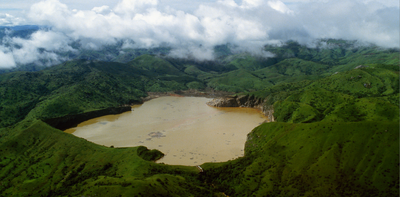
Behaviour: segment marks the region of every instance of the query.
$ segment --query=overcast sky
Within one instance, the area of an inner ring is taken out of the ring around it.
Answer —
[[[39,31],[27,40],[12,37],[7,40],[8,45],[0,45],[0,67],[8,67],[35,61],[39,58],[59,58],[51,51],[74,51],[70,44],[75,41],[79,40],[84,48],[98,49],[107,44],[112,44],[118,41],[123,41],[126,48],[151,47],[167,44],[175,48],[170,55],[177,57],[183,57],[193,55],[200,60],[213,59],[212,48],[216,45],[230,43],[237,45],[242,50],[265,55],[261,50],[262,46],[269,43],[278,43],[291,39],[307,45],[317,38],[336,38],[356,40],[363,42],[372,43],[384,47],[399,47],[399,0],[199,0],[193,1],[179,0],[44,0],[0,0],[0,25],[19,25],[28,24],[43,25],[52,27],[51,31]],[[11,44],[18,44],[20,48],[10,48]],[[39,52],[38,48],[46,49],[46,53]]]
[[[1,0],[0,7],[0,13],[13,15],[17,16],[21,16],[26,11],[35,3],[39,2],[39,0]],[[121,0],[65,0],[59,0],[64,4],[66,4],[69,8],[73,9],[86,10],[91,9],[94,7],[100,7],[104,5],[111,7],[116,6]],[[190,0],[192,1],[184,0],[159,0],[159,5],[164,6],[169,6],[177,9],[186,11],[190,12],[197,8],[201,4],[211,4],[217,2],[217,0]],[[375,1],[387,6],[392,6],[399,7],[399,0],[361,0],[361,2],[367,3]],[[282,0],[282,2],[289,6],[296,4],[306,3],[313,2],[327,2],[327,0]],[[235,0],[236,3],[241,3],[241,0]],[[348,1],[354,1],[350,0]]]

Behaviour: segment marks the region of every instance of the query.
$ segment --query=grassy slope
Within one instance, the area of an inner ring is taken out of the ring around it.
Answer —
[[[399,132],[399,70],[398,66],[384,65],[376,65],[373,67],[353,70],[340,73],[314,81],[303,81],[299,83],[283,83],[252,94],[257,97],[266,98],[268,105],[273,105],[275,109],[274,115],[278,122],[264,124],[254,129],[248,136],[245,151],[245,157],[228,162],[216,164],[210,163],[201,165],[206,171],[203,178],[210,184],[217,186],[218,191],[222,191],[231,196],[398,196],[399,190]],[[371,86],[363,86],[367,81]]]
[[[264,90],[248,93],[258,98],[262,98],[266,100],[266,105],[274,105],[275,111],[275,116],[278,121],[289,122],[304,122],[327,121],[360,121],[364,120],[377,121],[396,121],[399,117],[398,113],[399,103],[399,66],[393,65],[373,64],[366,68],[354,69],[344,72],[337,73],[315,81],[307,80],[294,83],[281,83],[277,85],[265,88]]]
[[[23,119],[29,113],[28,117],[35,118],[42,118],[57,117],[69,114],[74,114],[124,104],[128,104],[140,101],[140,97],[145,95],[142,82],[140,80],[140,76],[134,73],[138,71],[124,64],[95,62],[77,60],[65,63],[61,65],[40,71],[36,72],[19,72],[0,75],[0,94],[3,99],[0,102],[0,125],[4,126],[13,124]]]
[[[206,172],[204,176],[208,183],[216,185],[220,191],[224,191],[231,196],[398,196],[399,181],[398,177],[399,171],[399,135],[398,130],[399,124],[395,122],[375,122],[345,123],[322,122],[305,124],[296,124],[275,122],[264,124],[254,129],[248,136],[245,152],[245,157],[227,163],[215,165],[210,163],[202,165]]]
[[[214,76],[205,80],[208,86],[220,90],[240,92],[258,90],[283,83],[290,83],[299,82],[303,80],[314,80],[329,76],[337,72],[343,72],[354,69],[357,65],[372,65],[377,64],[398,65],[399,59],[399,55],[398,50],[386,50],[371,46],[356,47],[354,43],[349,42],[330,40],[327,46],[312,48],[300,45],[295,42],[289,42],[285,45],[280,47],[274,46],[266,46],[265,50],[272,52],[276,56],[265,60],[260,59],[245,54],[229,56],[223,60],[228,65],[239,70]],[[246,73],[246,79],[239,79],[238,72]]]
[[[141,101],[140,97],[145,97],[147,92],[164,92],[174,90],[181,90],[193,87],[204,87],[204,84],[199,80],[180,71],[164,60],[151,56],[146,55],[138,58],[128,64],[80,60],[70,61],[63,64],[39,71],[35,72],[20,72],[8,73],[0,75],[0,123],[0,127],[12,125],[26,118],[43,118],[60,117],[69,114],[74,114],[127,104],[136,103]]]
[[[91,143],[53,128],[40,121],[35,121],[27,128],[23,128],[16,134],[0,145],[1,156],[0,160],[1,172],[0,195],[9,196],[24,196],[28,195],[41,196],[88,195],[109,196],[117,195],[130,196],[153,196],[157,195],[168,196],[203,196],[211,191],[202,187],[202,183],[195,179],[199,171],[195,167],[173,166],[160,165],[150,161],[160,157],[163,154],[155,150],[149,151],[144,147],[122,148],[109,148]]]

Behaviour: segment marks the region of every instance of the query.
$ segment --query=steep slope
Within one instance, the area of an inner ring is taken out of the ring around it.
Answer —
[[[205,171],[202,175],[203,180],[216,187],[217,191],[225,192],[228,196],[398,196],[399,190],[399,120],[399,67],[395,65],[369,65],[313,81],[308,80],[295,83],[282,83],[257,92],[248,93],[246,98],[252,98],[254,102],[264,99],[264,105],[275,110],[274,117],[277,122],[265,123],[256,128],[248,135],[244,157],[228,162],[215,164],[209,163],[201,165]]]
[[[115,195],[132,196],[200,196],[208,195],[212,192],[207,189],[195,178],[199,172],[196,167],[170,166],[151,162],[164,155],[156,150],[149,150],[144,147],[122,148],[111,148],[100,146],[55,129],[40,121],[35,121],[18,126],[22,128],[14,136],[10,136],[6,142],[0,144],[0,165],[1,169],[0,174],[0,196],[7,196],[76,196],[80,195],[91,196],[111,196]]]
[[[43,118],[58,117],[69,114],[74,114],[115,106],[140,102],[140,98],[146,95],[138,70],[123,64],[78,60],[65,63],[61,65],[40,71],[36,72],[19,72],[0,75],[0,95],[2,99],[0,102],[0,125],[5,126],[13,124],[23,119],[28,115],[29,118]]]
[[[270,52],[276,56],[266,58],[256,57],[246,53],[227,56],[220,60],[227,67],[235,69],[235,70],[215,75],[211,78],[205,78],[205,82],[209,86],[219,90],[242,92],[258,90],[283,83],[293,83],[305,80],[314,80],[329,76],[337,72],[345,72],[351,70],[360,65],[373,65],[377,64],[394,65],[398,65],[399,60],[398,49],[383,49],[373,46],[363,46],[354,41],[349,41],[328,39],[317,41],[315,47],[311,47],[305,46],[293,41],[289,41],[281,46],[277,46],[269,45],[265,46],[265,50]],[[244,80],[238,76],[238,72],[248,73]],[[249,84],[248,80],[252,81]]]
[[[8,73],[0,75],[0,123],[0,127],[11,125],[26,118],[37,118],[44,119],[64,116],[68,114],[77,114],[85,112],[124,105],[141,102],[141,97],[145,97],[147,92],[165,92],[175,90],[184,90],[190,87],[204,87],[203,82],[180,71],[164,60],[150,56],[143,56],[128,64],[81,60],[69,61],[57,66],[34,72],[20,72]],[[138,63],[144,60],[145,58],[146,62]]]
[[[202,165],[204,170],[203,179],[209,184],[215,185],[218,191],[224,192],[230,196],[398,196],[399,181],[398,177],[399,171],[399,141],[399,122],[370,122],[348,123],[322,123],[298,124],[273,122],[275,123],[266,123],[254,129],[248,136],[244,157],[228,162],[220,164],[207,163]]]
[[[272,95],[281,95],[286,94],[286,96],[276,99],[272,103],[277,112],[274,115],[277,121],[288,122],[303,122],[326,121],[342,122],[353,121],[399,121],[399,116],[398,112],[399,106],[399,67],[388,65],[375,65],[367,68],[361,68],[333,75],[316,81],[310,84],[304,84],[305,86],[293,90],[289,93],[284,90],[269,94],[267,97],[275,97]]]

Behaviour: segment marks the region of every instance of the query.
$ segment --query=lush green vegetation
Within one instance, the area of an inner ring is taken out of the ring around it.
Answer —
[[[97,145],[55,129],[40,121],[19,123],[20,131],[0,145],[1,156],[0,161],[0,181],[0,195],[5,196],[92,196],[152,196],[156,195],[169,196],[206,196],[212,192],[201,182],[197,179],[198,171],[196,167],[176,166],[169,166],[152,162],[161,157],[162,153],[156,150],[149,150],[145,147],[121,148],[113,148]]]
[[[329,122],[321,122],[305,124],[282,123],[278,122],[263,124],[252,131],[247,137],[245,157],[221,164],[206,163],[201,166],[205,169],[204,178],[206,182],[217,186],[217,191],[222,191],[231,196],[398,196],[399,176],[399,135],[398,130],[400,125],[396,122],[346,122],[337,123]]]
[[[283,84],[261,91],[253,93],[253,94],[265,97],[269,100],[268,104],[273,104],[276,111],[275,116],[277,121],[288,122],[306,122],[325,121],[338,122],[377,121],[395,121],[399,120],[398,108],[399,106],[399,67],[388,66],[384,65],[371,65],[367,68],[360,68],[336,74],[330,76],[313,82],[309,81],[305,81],[301,83]]]
[[[245,151],[245,157],[219,164],[209,163],[201,165],[205,169],[204,178],[208,184],[218,185],[217,191],[222,191],[231,196],[397,196],[399,192],[399,94],[399,67],[388,65],[369,65],[369,67],[355,69],[333,75],[314,81],[307,80],[295,83],[283,83],[250,94],[257,98],[262,98],[266,100],[265,105],[273,106],[275,110],[274,114],[276,122],[264,124],[254,129],[248,136]]]
[[[82,60],[70,61],[63,64],[39,71],[35,72],[18,72],[8,73],[0,75],[0,122],[0,126],[8,126],[16,123],[26,118],[31,119],[37,118],[44,119],[64,116],[68,114],[74,114],[106,108],[141,102],[141,97],[145,97],[147,92],[165,92],[175,90],[187,89],[193,86],[205,86],[198,80],[178,70],[166,61],[152,56],[142,56],[127,64],[123,64],[111,62],[102,62]],[[177,70],[159,74],[149,68],[154,65],[158,65],[157,69],[165,71],[174,68]],[[138,62],[146,60],[147,68],[138,67]]]
[[[212,62],[203,62],[166,58],[138,53],[136,57],[128,55],[121,57],[125,63],[108,62],[89,60],[75,60],[34,72],[22,71],[0,74],[0,196],[117,196],[222,196],[226,195],[233,196],[399,196],[399,62],[397,49],[384,50],[373,46],[356,47],[354,42],[339,40],[322,40],[311,48],[290,41],[283,46],[266,46],[265,49],[275,54],[272,58],[265,59],[247,54],[233,54],[227,44],[215,48],[218,59]],[[147,92],[164,92],[178,90],[206,88],[248,94],[264,100],[266,106],[273,109],[276,122],[262,124],[249,133],[245,148],[245,156],[228,162],[202,164],[204,172],[200,173],[197,168],[186,166],[172,166],[151,162],[163,156],[161,152],[143,147],[117,148],[100,146],[53,128],[41,120],[140,102]]]

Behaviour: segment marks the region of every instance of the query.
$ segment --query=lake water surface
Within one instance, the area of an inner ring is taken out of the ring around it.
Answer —
[[[145,146],[151,149],[158,149],[164,153],[165,157],[157,162],[175,165],[199,165],[206,162],[216,162],[227,161],[242,156],[244,152],[244,145],[248,134],[254,128],[267,119],[258,110],[246,108],[214,108],[205,104],[212,99],[196,97],[161,97],[146,102],[141,105],[133,106],[131,112],[127,112],[119,115],[110,115],[97,118],[79,124],[78,127],[66,130],[65,132],[71,133],[76,136],[84,138],[97,144],[108,146],[121,147]]]

